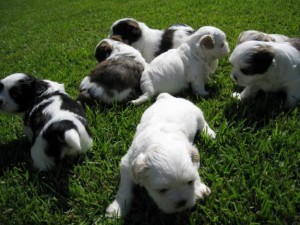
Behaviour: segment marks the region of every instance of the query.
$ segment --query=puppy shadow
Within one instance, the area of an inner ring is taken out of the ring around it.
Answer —
[[[61,161],[57,167],[51,170],[46,172],[40,171],[33,167],[33,163],[31,157],[30,150],[31,146],[28,140],[24,136],[24,138],[12,141],[8,143],[0,145],[0,177],[2,177],[5,173],[13,170],[17,167],[19,172],[24,179],[28,184],[28,186],[33,185],[35,188],[37,195],[42,196],[48,195],[52,199],[56,199],[55,203],[53,206],[53,210],[57,210],[57,209],[65,211],[69,209],[68,200],[70,195],[69,184],[69,177],[72,176],[73,166],[83,161],[84,156],[80,156],[72,158],[67,158]]]
[[[157,224],[170,225],[188,225],[190,220],[190,216],[193,210],[193,209],[183,211],[183,212],[171,214],[166,214],[161,211],[153,201],[144,188],[137,186],[134,189],[134,197],[129,214],[124,218],[124,225],[153,225]]]
[[[233,98],[232,101],[228,101],[228,105],[226,105],[224,112],[225,116],[227,120],[232,122],[237,123],[243,122],[245,126],[252,126],[256,131],[268,125],[271,121],[275,119],[282,114],[287,114],[293,111],[285,106],[285,101],[286,97],[285,93],[281,92],[273,93],[267,93],[260,91],[254,99],[248,99],[243,101],[239,101]]]

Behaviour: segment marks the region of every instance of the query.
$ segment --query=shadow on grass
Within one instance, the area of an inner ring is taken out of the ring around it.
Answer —
[[[259,92],[255,98],[247,100],[240,102],[234,99],[227,104],[224,110],[224,114],[228,121],[232,122],[233,124],[237,124],[241,122],[246,126],[252,127],[256,130],[260,129],[268,125],[271,121],[275,119],[282,114],[289,114],[292,110],[285,107],[285,101],[286,97],[284,93],[281,92],[277,93],[269,93],[267,94],[263,92]]]
[[[7,173],[14,170],[14,168],[18,167],[18,170],[14,171],[15,172],[20,173],[22,179],[21,184],[25,180],[28,184],[29,188],[32,184],[34,186],[36,191],[35,193],[40,196],[48,195],[57,199],[56,203],[53,207],[53,211],[58,209],[63,211],[68,210],[68,199],[70,195],[69,186],[69,177],[72,176],[73,166],[83,160],[83,156],[63,159],[57,167],[51,170],[46,172],[40,171],[33,167],[30,151],[31,146],[28,140],[25,137],[19,140],[15,140],[9,143],[0,145],[0,177]]]
[[[124,225],[153,225],[157,224],[172,225],[185,225],[190,224],[190,217],[193,209],[183,211],[183,212],[172,214],[166,214],[161,211],[153,201],[145,189],[138,186],[134,187],[134,199],[132,203],[130,212],[124,219]],[[201,204],[198,200],[195,204]]]

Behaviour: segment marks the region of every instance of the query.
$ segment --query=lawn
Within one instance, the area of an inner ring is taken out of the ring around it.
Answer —
[[[195,143],[199,150],[201,158],[200,176],[213,192],[205,201],[198,201],[193,209],[174,215],[167,215],[160,212],[144,190],[140,188],[135,189],[136,197],[129,215],[122,219],[108,219],[104,216],[106,208],[113,199],[116,193],[119,180],[119,162],[129,147],[141,115],[152,102],[139,106],[103,106],[87,110],[87,115],[94,138],[94,145],[86,155],[77,159],[66,159],[61,167],[49,172],[38,172],[32,166],[29,143],[23,133],[22,118],[16,115],[0,115],[0,224],[121,224],[154,225],[243,224],[300,224],[300,102],[294,110],[287,111],[282,108],[282,98],[275,94],[261,95],[256,100],[242,104],[231,98],[232,92],[238,89],[230,78],[231,67],[227,58],[220,60],[218,68],[207,88],[210,93],[209,97],[203,98],[188,91],[179,95],[192,101],[204,111],[207,121],[217,134],[216,140],[212,141],[201,135],[196,138]],[[144,22],[150,27],[163,29],[172,24],[185,23],[195,28],[205,25],[213,25],[223,30],[226,34],[232,51],[240,31],[251,29],[259,30],[269,33],[280,33],[293,37],[300,36],[300,1],[284,0],[214,1],[176,0],[172,1],[162,0],[146,1],[100,0],[53,0],[49,1],[37,0],[0,0],[0,79],[14,72],[25,72],[40,78],[54,80],[65,84],[66,91],[75,99],[78,94],[79,83],[92,69],[97,63],[92,53],[97,43],[108,35],[109,27],[115,20],[125,17],[132,17]]]

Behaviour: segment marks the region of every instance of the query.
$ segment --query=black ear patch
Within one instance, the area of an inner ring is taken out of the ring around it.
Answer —
[[[267,46],[259,45],[258,48],[255,48],[246,62],[248,66],[243,68],[241,68],[241,72],[249,76],[257,74],[262,74],[266,72],[272,63],[275,53],[271,46]]]
[[[98,46],[97,47],[95,51],[95,58],[99,61],[97,62],[101,62],[108,58],[111,55],[112,51],[112,46],[110,45],[105,41],[104,41]]]
[[[291,38],[286,41],[288,42],[295,48],[299,51],[300,51],[300,37],[296,38]]]
[[[119,35],[121,36],[123,41],[130,45],[138,40],[142,35],[142,33],[138,23],[136,21],[128,20],[123,20],[125,21],[121,21],[112,28],[112,35]]]
[[[173,39],[175,31],[174,29],[169,29],[165,30],[162,36],[161,43],[160,41],[159,49],[155,54],[155,56],[157,56],[167,51],[173,47]]]

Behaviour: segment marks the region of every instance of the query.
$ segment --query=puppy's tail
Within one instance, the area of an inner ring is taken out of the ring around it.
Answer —
[[[136,100],[132,100],[131,103],[134,105],[139,105],[144,103],[149,100],[150,100],[151,97],[150,94],[146,92],[137,99]]]
[[[69,147],[70,146],[73,150],[74,149],[78,151],[81,151],[81,148],[80,137],[77,131],[78,130],[72,129],[67,131],[66,131],[64,135],[65,141]]]

